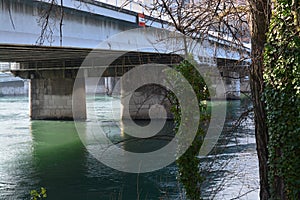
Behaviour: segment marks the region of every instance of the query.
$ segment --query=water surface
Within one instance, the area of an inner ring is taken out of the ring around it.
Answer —
[[[69,121],[30,121],[29,116],[28,97],[0,97],[0,199],[30,199],[29,191],[43,187],[47,189],[48,199],[79,199],[129,199],[186,199],[182,187],[177,180],[177,167],[174,163],[158,171],[140,174],[134,174],[122,172],[109,168],[98,161],[88,152],[78,136],[74,123]],[[233,133],[226,131],[231,128],[232,122],[248,104],[240,101],[228,102],[227,124],[217,147],[210,156],[201,159],[201,167],[206,169],[208,177],[203,187],[206,199],[230,199],[248,193],[239,199],[258,199],[258,182],[256,153],[252,121],[249,119]],[[119,139],[124,137],[121,130],[111,122],[111,101],[119,101],[106,96],[99,96],[95,105],[97,119],[105,124],[104,129],[111,138]],[[127,149],[142,151],[145,146],[150,149],[166,143],[153,141],[145,143],[131,143],[125,145]],[[88,127],[91,120],[84,123]],[[92,105],[87,103],[90,110]],[[88,113],[89,119],[93,118]]]

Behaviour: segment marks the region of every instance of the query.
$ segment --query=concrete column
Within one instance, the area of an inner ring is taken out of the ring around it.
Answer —
[[[232,100],[236,99],[240,99],[240,80],[239,73],[230,71],[224,71],[224,80],[226,92],[226,98],[228,99],[232,99]]]
[[[114,95],[115,94],[119,93],[120,89],[121,88],[115,88],[119,86],[115,84],[118,82],[119,78],[117,77],[105,77],[105,82],[106,94],[108,95],[112,95],[114,91]]]
[[[172,119],[173,117],[171,110],[171,104],[167,98],[168,91],[164,88],[157,85],[154,84],[150,85],[146,85],[141,87],[135,91],[131,94],[130,92],[126,92],[121,84],[121,88],[121,118],[126,120],[127,119],[139,120],[160,119]]]
[[[73,88],[73,105],[72,109],[73,113],[73,119],[80,120],[84,120],[87,118],[86,111],[86,96],[85,79],[83,78],[77,78],[76,83],[76,88]],[[76,98],[76,101],[74,101],[75,100]]]
[[[228,88],[229,92],[228,96],[229,95],[232,99],[240,99],[240,80],[239,73],[235,72],[229,72],[229,76],[231,77],[231,83]]]
[[[34,120],[38,119],[51,120],[74,120],[72,109],[72,99],[73,87],[75,79],[71,78],[49,78],[47,79],[31,79],[30,86],[30,117]],[[82,87],[77,88],[75,91],[75,97],[80,99],[80,105],[74,106],[76,108],[75,113],[76,118],[86,119],[86,109],[85,92],[85,88],[84,81],[82,81]]]

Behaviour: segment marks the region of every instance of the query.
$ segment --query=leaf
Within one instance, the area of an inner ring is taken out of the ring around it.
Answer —
[[[42,195],[46,194],[46,189],[43,187],[41,187],[41,193]]]

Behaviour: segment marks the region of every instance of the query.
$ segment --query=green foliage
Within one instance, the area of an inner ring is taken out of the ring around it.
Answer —
[[[201,176],[201,172],[199,166],[199,158],[197,158],[201,146],[203,141],[204,135],[204,131],[201,126],[205,122],[207,122],[206,106],[200,101],[207,99],[209,95],[207,87],[203,79],[193,65],[191,61],[184,60],[180,65],[174,67],[176,71],[180,72],[181,75],[183,75],[192,87],[196,95],[198,100],[198,104],[201,112],[200,121],[197,134],[192,144],[184,154],[177,160],[177,164],[179,169],[179,176],[178,178],[185,188],[187,197],[193,200],[201,199],[201,185],[205,178]],[[171,94],[170,98],[173,104],[172,111],[174,115],[175,127],[176,134],[179,134],[183,137],[179,137],[184,139],[184,133],[179,132],[179,127],[181,120],[180,106],[175,96]],[[173,77],[172,81],[177,81],[177,85],[180,85],[180,78],[176,79],[173,74]],[[182,86],[182,93],[184,93],[185,88]],[[192,115],[193,110],[188,110]]]
[[[31,198],[29,199],[34,200],[39,200],[47,198],[47,193],[45,192],[47,192],[45,188],[43,187],[41,187],[40,191],[35,190],[31,190],[30,192]]]
[[[266,103],[267,119],[269,138],[268,150],[269,150],[269,180],[272,199],[282,199],[282,194],[288,199],[299,199],[300,195],[300,103],[300,47],[299,24],[298,20],[299,12],[299,1],[293,0],[279,0],[274,4],[275,8],[273,12],[265,49],[264,59],[265,69],[264,76],[265,86],[264,99]]]

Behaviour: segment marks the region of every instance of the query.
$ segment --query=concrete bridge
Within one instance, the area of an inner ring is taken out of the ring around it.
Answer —
[[[60,27],[60,17],[53,14],[48,17],[47,21],[42,17],[45,13],[41,12],[41,8],[48,8],[50,4],[37,0],[28,0],[24,1],[14,0],[2,0],[0,4],[0,62],[13,62],[17,64],[9,70],[20,78],[30,79],[30,115],[32,119],[61,119],[86,118],[85,91],[85,83],[84,78],[94,76],[99,77],[99,67],[105,67],[101,77],[118,77],[138,65],[152,63],[158,63],[168,65],[172,65],[180,62],[181,57],[169,52],[158,52],[154,49],[145,48],[147,41],[142,41],[145,37],[156,42],[158,36],[138,26],[138,13],[131,10],[127,10],[93,0],[87,0],[82,4],[75,0],[64,0],[63,10],[64,14],[63,22]],[[206,51],[217,60],[217,64],[228,83],[227,88],[230,96],[239,97],[240,89],[239,80],[245,74],[246,67],[237,63],[249,49],[245,48],[241,53],[239,49],[234,49],[228,40],[219,40],[212,36],[205,43]],[[104,42],[113,35],[133,28],[141,28],[129,38],[121,38],[116,43]],[[73,88],[79,67],[82,67],[82,63],[86,64],[80,87]],[[146,17],[146,26],[160,27],[167,25],[150,17]],[[87,63],[83,62],[92,54],[98,55]],[[74,98],[80,103],[72,106]],[[156,101],[151,101],[153,105],[161,98],[156,96]],[[140,114],[136,118],[145,118],[145,114]],[[59,12],[59,6],[53,9]],[[43,27],[48,22],[51,26]],[[144,113],[148,112],[150,104]],[[162,49],[167,48],[160,45]],[[109,62],[112,58],[114,62]]]

